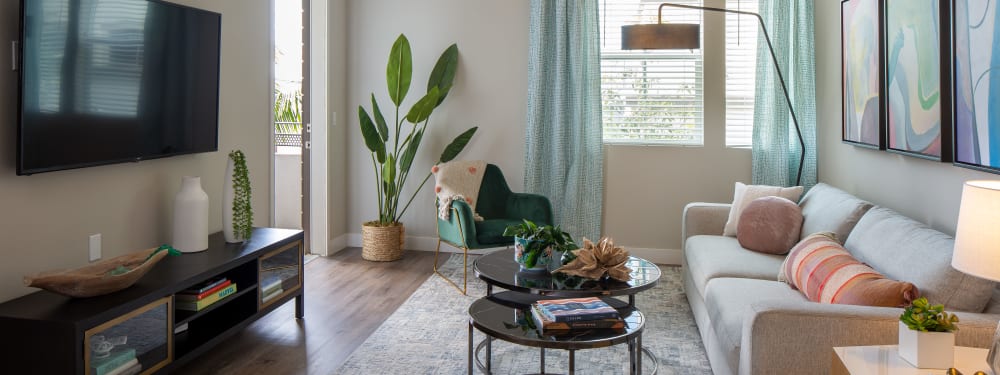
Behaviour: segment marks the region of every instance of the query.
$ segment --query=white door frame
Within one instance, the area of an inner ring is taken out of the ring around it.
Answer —
[[[328,132],[330,115],[328,109],[328,56],[327,52],[328,28],[328,7],[325,0],[303,0],[303,95],[302,205],[303,218],[302,227],[306,233],[305,246],[306,252],[325,256],[329,255],[328,180]],[[271,211],[270,226],[275,225],[276,216],[274,135],[273,104],[268,106],[271,117],[269,132],[270,161],[271,165],[270,176],[271,193],[270,200]],[[271,0],[270,16],[271,47],[269,52],[271,61],[270,74],[270,87],[272,104],[275,95],[274,88],[274,33],[275,27],[274,12],[275,0]]]
[[[330,127],[336,124],[336,119],[329,111],[328,69],[329,13],[328,0],[304,0],[309,2],[306,8],[308,36],[304,41],[307,59],[307,73],[309,104],[308,109],[310,122],[306,128],[310,130],[308,148],[304,150],[303,157],[308,156],[307,170],[302,173],[308,173],[302,189],[309,193],[304,195],[308,201],[308,226],[307,233],[310,253],[326,256],[330,255],[329,244],[328,166],[329,160],[328,144]]]

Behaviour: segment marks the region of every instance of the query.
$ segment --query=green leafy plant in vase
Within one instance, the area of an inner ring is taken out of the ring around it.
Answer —
[[[957,324],[960,320],[956,315],[945,312],[943,304],[931,305],[925,297],[920,297],[912,302],[911,305],[906,307],[899,320],[912,330],[926,332],[952,332],[958,329]]]
[[[944,311],[944,306],[940,304],[933,305],[924,297],[914,299],[909,306],[905,307],[899,318],[899,352],[901,357],[911,364],[919,368],[949,368],[954,366],[954,331],[958,329],[959,318],[955,315]]]
[[[565,232],[558,226],[545,225],[540,226],[529,220],[524,219],[521,223],[508,226],[502,235],[514,237],[515,261],[520,264],[522,269],[536,271],[548,270],[552,264],[557,267],[562,265],[563,253],[577,248],[574,241],[569,233]]]
[[[251,204],[251,188],[246,158],[242,150],[233,150],[228,155],[226,174],[226,179],[223,196],[223,216],[224,220],[223,231],[226,242],[235,243],[242,242],[250,238],[252,233],[253,217],[253,212]]]
[[[390,124],[383,114],[374,94],[371,95],[371,114],[361,105],[358,109],[361,133],[372,160],[379,215],[378,219],[363,224],[363,257],[368,260],[389,261],[397,259],[402,256],[402,225],[400,219],[421,189],[431,176],[430,171],[400,209],[402,193],[418,150],[425,135],[431,114],[446,98],[452,86],[458,65],[458,48],[454,43],[442,53],[430,74],[425,94],[404,113],[400,109],[403,101],[409,91],[412,77],[412,55],[408,39],[402,33],[391,47],[386,72],[386,81],[395,116]],[[455,137],[445,148],[436,163],[450,162],[464,149],[478,128],[472,127]]]

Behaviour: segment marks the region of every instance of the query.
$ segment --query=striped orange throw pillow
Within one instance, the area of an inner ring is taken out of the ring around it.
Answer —
[[[912,283],[891,280],[855,258],[837,241],[831,233],[816,233],[805,238],[792,248],[783,265],[779,279],[799,290],[811,301],[825,303],[892,307],[898,307],[907,305],[920,295],[918,289]]]

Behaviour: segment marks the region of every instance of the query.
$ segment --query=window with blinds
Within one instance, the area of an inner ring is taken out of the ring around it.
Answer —
[[[758,22],[756,17],[726,13],[726,20],[726,147],[748,147],[752,145],[755,87]],[[758,0],[726,0],[727,9],[747,11],[758,13]]]
[[[77,103],[77,110],[84,113],[131,117],[137,115],[144,58],[143,33],[148,3],[125,0],[107,0],[99,2],[84,2],[81,6],[93,8],[81,11],[81,15],[91,13],[103,18],[81,17],[79,27],[78,80],[76,84],[82,102]]]
[[[703,60],[701,50],[662,50],[655,51],[621,50],[621,25],[656,23],[660,1],[638,0],[601,0],[599,5],[601,49],[601,83],[604,143],[692,145],[703,145]],[[702,23],[701,11],[672,8],[664,10],[663,22]],[[674,0],[675,3],[701,5],[701,0]]]
[[[40,27],[36,38],[26,40],[38,44],[33,48],[26,48],[27,51],[36,51],[37,55],[25,55],[25,64],[33,64],[37,73],[29,80],[37,82],[38,87],[26,87],[23,99],[25,107],[35,109],[42,113],[57,113],[61,111],[60,94],[62,89],[61,73],[65,57],[66,41],[69,19],[69,2],[38,2],[26,3],[25,7],[38,7],[43,10],[32,13],[43,15],[43,19],[33,21],[47,25],[44,29]]]

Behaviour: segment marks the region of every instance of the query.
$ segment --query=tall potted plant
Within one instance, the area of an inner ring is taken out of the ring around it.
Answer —
[[[379,219],[363,223],[363,259],[375,261],[391,261],[401,258],[404,228],[399,221],[416,195],[431,176],[430,172],[400,210],[401,196],[417,151],[424,136],[432,113],[445,99],[452,85],[458,64],[458,48],[454,43],[442,53],[430,74],[425,94],[401,117],[400,107],[409,90],[412,76],[412,58],[410,45],[405,35],[400,34],[391,48],[386,71],[386,79],[390,98],[394,106],[395,119],[391,124],[387,122],[373,94],[371,96],[372,116],[363,106],[359,106],[360,129],[371,156],[378,200]],[[477,129],[472,127],[456,137],[446,147],[437,162],[442,163],[454,159],[465,147]]]

